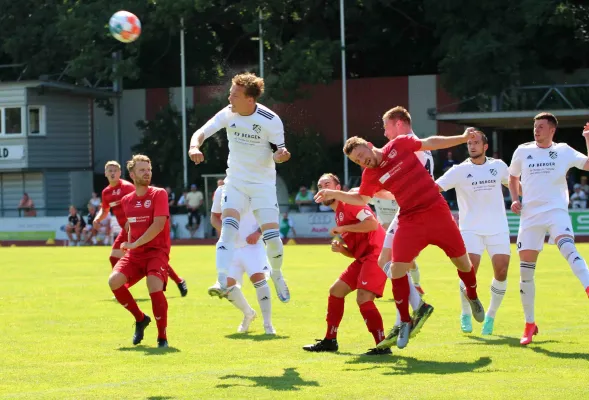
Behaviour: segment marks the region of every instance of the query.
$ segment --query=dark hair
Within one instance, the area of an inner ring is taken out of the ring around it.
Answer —
[[[488,144],[488,139],[486,135],[481,131],[479,130],[477,130],[473,132],[481,136],[481,137],[483,144]]]
[[[552,124],[555,128],[558,127],[558,121],[556,117],[552,114],[547,112],[543,112],[541,113],[540,113],[534,117],[534,121],[541,120],[545,120]]]

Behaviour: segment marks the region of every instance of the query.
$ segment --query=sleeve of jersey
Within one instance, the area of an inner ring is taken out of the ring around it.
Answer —
[[[518,147],[514,153],[512,159],[511,163],[509,167],[509,173],[511,176],[518,177],[521,175],[521,161],[519,155],[520,152]]]
[[[226,119],[227,107],[217,113],[215,116],[208,121],[200,128],[194,134],[190,144],[192,145],[196,145],[196,138],[200,132],[204,132],[205,139],[211,136],[221,129],[226,127]]]
[[[167,199],[167,193],[163,189],[157,191],[155,195],[153,201],[154,205],[154,217],[163,216],[169,217],[169,207]]]
[[[222,195],[222,190],[223,189],[219,188],[215,191],[213,198],[212,206],[211,209],[211,213],[216,213],[218,214],[222,213],[221,201]]]
[[[398,137],[395,140],[396,147],[409,152],[416,152],[420,150],[422,146],[422,142],[418,139],[412,136],[403,135]]]
[[[570,167],[575,167],[579,169],[583,169],[586,162],[587,162],[588,158],[587,156],[579,152],[571,147],[569,147],[570,157],[570,161],[569,159],[570,165],[569,163]]]
[[[282,122],[280,118],[276,114],[276,116],[272,122],[269,126],[270,127],[268,132],[269,136],[269,141],[272,145],[276,146],[277,149],[286,147],[285,146],[284,127]]]
[[[456,175],[457,168],[458,167],[454,166],[453,167],[449,169],[446,173],[436,180],[436,184],[442,188],[445,191],[449,190],[455,187],[456,185],[455,179]]]
[[[103,190],[101,197],[101,205],[102,209],[109,209],[110,207],[110,206],[106,201],[105,197],[105,193]]]
[[[358,193],[363,196],[373,197],[376,192],[380,189],[377,184],[373,182],[369,174],[368,169],[365,169],[362,175],[361,184],[359,188]]]
[[[502,165],[501,174],[501,180],[502,184],[508,184],[509,174],[509,168],[505,162],[501,161],[501,167]]]

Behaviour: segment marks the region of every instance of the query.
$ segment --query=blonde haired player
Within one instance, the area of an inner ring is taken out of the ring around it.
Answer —
[[[204,161],[204,156],[200,149],[205,139],[222,129],[226,130],[229,148],[227,175],[222,193],[222,227],[220,236],[216,246],[216,260],[218,279],[224,291],[227,287],[227,274],[234,257],[236,243],[238,239],[241,214],[251,208],[263,234],[268,258],[272,268],[271,276],[280,300],[287,303],[290,299],[290,294],[281,270],[283,259],[283,245],[279,231],[279,211],[276,190],[276,173],[275,164],[290,160],[290,154],[285,146],[283,123],[277,114],[256,101],[264,92],[264,80],[250,73],[238,74],[233,78],[229,98],[230,105],[221,110],[203,126],[196,131],[191,138],[189,154],[192,161],[198,164]]]
[[[554,143],[553,139],[557,129],[558,122],[555,116],[549,113],[540,113],[534,117],[534,141],[520,145],[514,152],[509,170],[509,188],[513,202],[511,206],[512,211],[521,215],[517,244],[520,260],[520,295],[526,322],[520,344],[525,345],[529,344],[538,332],[534,314],[535,288],[534,276],[537,258],[543,247],[546,232],[550,235],[549,244],[556,244],[560,252],[567,261],[575,275],[581,283],[585,291],[589,296],[589,270],[585,261],[576,249],[573,230],[568,212],[569,197],[566,179],[567,172],[572,166],[589,172],[589,161],[587,156],[575,150],[565,143]],[[589,150],[589,122],[584,126],[583,135]],[[518,194],[520,180],[523,194],[521,203]]]

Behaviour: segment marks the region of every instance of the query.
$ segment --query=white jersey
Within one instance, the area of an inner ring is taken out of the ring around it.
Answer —
[[[435,182],[445,191],[455,188],[456,192],[459,211],[459,227],[462,232],[470,232],[480,235],[489,236],[509,232],[504,200],[502,189],[502,184],[507,184],[509,175],[508,166],[501,160],[487,157],[485,163],[481,165],[473,164],[469,158],[460,164],[455,165]]]
[[[434,164],[433,157],[431,151],[416,151],[415,154],[421,163],[426,169],[433,178],[434,172]],[[412,132],[406,135],[412,137],[419,139],[418,136]]]
[[[548,148],[539,148],[534,141],[520,145],[514,153],[508,172],[515,177],[521,177],[521,181],[523,197],[521,214],[523,219],[554,209],[560,209],[568,211],[569,196],[566,178],[567,171],[572,167],[582,169],[586,162],[588,157],[564,143],[554,143]]]
[[[251,209],[248,209],[240,214],[239,235],[238,239],[236,243],[236,248],[241,248],[249,245],[246,241],[247,237],[260,228]],[[222,185],[215,190],[211,210],[212,213],[222,213],[221,200],[222,202]],[[256,245],[261,244],[261,236]]]
[[[394,200],[384,199],[373,197],[370,202],[374,207],[378,222],[382,225],[391,223],[399,209],[398,203]]]
[[[285,147],[284,138],[284,128],[281,119],[273,112],[261,104],[257,104],[255,112],[251,115],[245,116],[232,112],[230,105],[220,111],[193,135],[194,139],[202,130],[206,139],[221,129],[226,128],[229,150],[228,167],[226,171],[229,181],[233,178],[244,182],[272,184],[276,184],[276,173],[272,147],[281,148]]]

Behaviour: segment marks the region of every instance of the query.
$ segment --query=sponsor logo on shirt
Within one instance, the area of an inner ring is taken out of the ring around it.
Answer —
[[[140,216],[136,217],[130,217],[127,219],[129,223],[137,223],[148,222],[150,218],[149,216]]]
[[[472,178],[474,177],[470,174],[467,175],[467,180],[468,178]]]
[[[534,158],[530,155],[528,155],[527,159],[530,160]]]
[[[344,217],[344,213],[342,212],[340,212],[338,217],[341,223],[342,221],[343,223]]]
[[[497,174],[497,170],[495,169],[490,169],[489,173],[490,172],[493,176],[496,176]]]
[[[135,207],[135,208],[139,208],[142,207],[141,201],[137,201]]]
[[[553,151],[549,151],[549,157],[552,159],[556,159],[558,155],[557,152]]]
[[[253,124],[253,128],[252,128],[254,132],[256,132],[258,134],[260,133],[262,129],[261,126],[257,125],[258,124]]]
[[[120,189],[116,189],[112,191],[112,195],[120,195],[121,193],[121,189],[119,188]]]
[[[151,204],[151,200],[146,200],[144,203],[144,207],[146,208],[150,208]]]
[[[110,208],[112,208],[116,206],[120,205],[121,201],[113,201],[115,202],[110,202],[109,205]]]
[[[397,153],[398,152],[394,149],[388,154],[388,158],[391,159],[395,157],[396,157]]]

